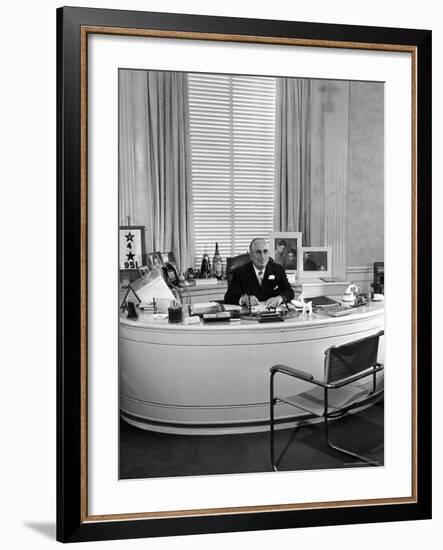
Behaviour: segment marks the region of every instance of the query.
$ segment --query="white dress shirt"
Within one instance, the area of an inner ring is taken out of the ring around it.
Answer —
[[[265,273],[266,266],[262,269],[258,269],[253,263],[253,267],[258,281],[261,287],[264,277],[264,271]],[[261,280],[259,274],[261,271]]]

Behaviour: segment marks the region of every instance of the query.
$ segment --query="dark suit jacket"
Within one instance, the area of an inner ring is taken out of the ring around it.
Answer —
[[[250,262],[236,269],[233,273],[232,279],[224,298],[225,303],[238,305],[241,296],[246,293],[257,297],[259,301],[265,301],[274,296],[281,295],[287,301],[293,300],[294,293],[288,281],[283,267],[270,260],[266,266],[263,281],[260,287],[252,262]]]

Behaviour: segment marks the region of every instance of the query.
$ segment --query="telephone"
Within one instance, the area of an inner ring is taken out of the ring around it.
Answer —
[[[162,269],[164,278],[169,287],[176,287],[179,285],[180,281],[179,275],[177,270],[175,266],[169,262],[167,262],[163,265]]]
[[[350,284],[346,289],[342,297],[342,302],[347,302],[353,304],[355,304],[357,296],[359,292],[358,286],[354,284]]]
[[[368,302],[362,294],[358,286],[354,284],[348,286],[343,295],[341,301],[346,303],[352,307],[353,306],[355,307],[364,305]]]

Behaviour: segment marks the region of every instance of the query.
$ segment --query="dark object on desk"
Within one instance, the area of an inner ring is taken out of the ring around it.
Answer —
[[[169,307],[171,308],[168,308],[168,319],[169,323],[178,323],[182,322],[183,317],[182,308],[180,307],[176,308],[178,307],[173,308]]]
[[[230,311],[229,314],[231,319],[241,319],[241,312],[239,311]]]
[[[187,271],[186,274],[186,280],[189,281],[189,282],[194,280],[198,275],[198,271],[193,269],[191,266]]]
[[[141,300],[135,291],[130,282],[126,287],[126,291],[122,301],[120,307],[123,311],[129,302],[128,303],[128,298],[131,292],[134,295],[138,302],[139,303],[141,303]]]
[[[373,268],[373,283],[370,284],[375,294],[384,294],[384,262],[375,262]]]
[[[211,269],[209,257],[206,251],[205,251],[203,255],[202,260],[200,272],[200,278],[209,278],[211,275]]]
[[[358,296],[357,294],[354,304],[350,307],[354,307],[354,308],[362,306],[367,304],[367,300],[365,296],[361,294],[359,294]]]
[[[336,306],[340,303],[326,296],[318,296],[316,297],[310,298],[306,298],[307,303],[308,301],[312,302],[312,307],[317,308],[326,308]]]
[[[274,322],[282,322],[283,320],[282,316],[278,312],[274,311],[266,311],[268,312],[263,312],[259,315],[259,319],[257,320],[261,323]]]
[[[128,310],[127,317],[129,319],[138,319],[138,315],[136,309],[135,310],[135,305],[133,302],[129,301],[127,303],[127,312]]]
[[[229,312],[218,312],[220,313],[215,313],[203,314],[203,322],[225,322],[230,321],[231,317],[231,313]]]

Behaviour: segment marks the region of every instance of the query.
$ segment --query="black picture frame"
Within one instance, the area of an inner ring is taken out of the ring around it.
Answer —
[[[431,517],[431,194],[431,31],[407,29],[248,19],[69,7],[57,9],[57,216],[57,369],[57,540],[67,542],[290,528],[297,527],[426,519]],[[328,46],[410,51],[414,59],[414,141],[416,156],[413,169],[414,186],[413,191],[413,326],[416,366],[414,373],[414,411],[413,496],[405,499],[389,499],[368,505],[363,502],[337,505],[286,508],[285,506],[246,512],[224,510],[145,518],[128,516],[110,517],[89,517],[87,510],[87,469],[85,463],[87,452],[85,433],[87,422],[86,360],[87,348],[87,261],[85,252],[87,239],[86,135],[84,70],[87,53],[85,42],[88,32],[117,33],[150,30],[165,33],[205,33],[204,39],[235,41],[248,36],[257,42],[292,43]]]

